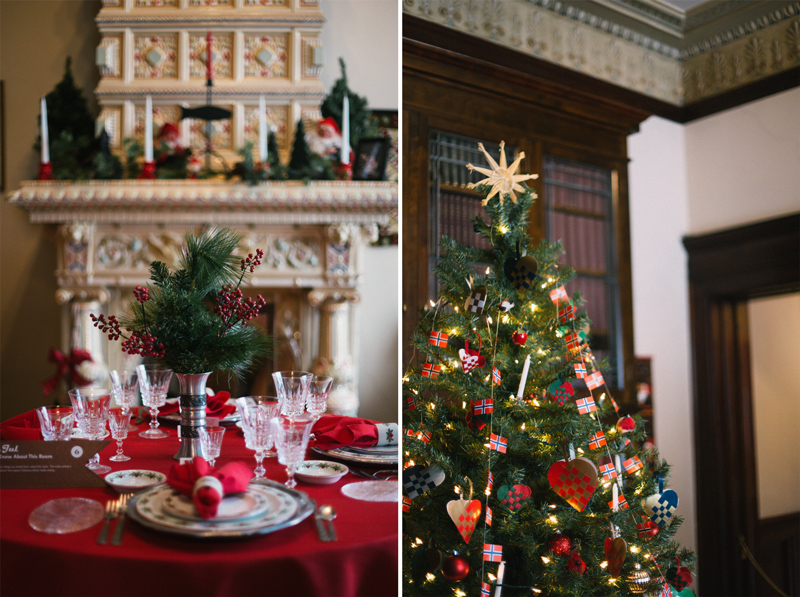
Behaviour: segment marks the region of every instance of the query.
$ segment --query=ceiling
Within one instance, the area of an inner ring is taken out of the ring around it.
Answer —
[[[670,5],[685,12],[699,5],[703,4],[709,0],[664,0],[665,3]]]

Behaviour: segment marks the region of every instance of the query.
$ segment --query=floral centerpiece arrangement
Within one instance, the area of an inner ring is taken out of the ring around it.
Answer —
[[[207,227],[198,234],[187,233],[175,270],[159,260],[151,264],[149,285],[135,287],[126,315],[120,317],[91,314],[95,325],[112,340],[120,340],[123,352],[149,358],[174,372],[181,383],[181,438],[194,440],[198,427],[204,425],[205,411],[205,379],[213,371],[228,371],[240,377],[257,359],[267,357],[270,351],[268,337],[260,328],[246,324],[257,316],[266,303],[262,295],[252,298],[243,296],[241,285],[260,263],[264,252],[260,249],[244,258],[234,255],[242,236],[226,228]],[[203,381],[198,386],[197,376]]]

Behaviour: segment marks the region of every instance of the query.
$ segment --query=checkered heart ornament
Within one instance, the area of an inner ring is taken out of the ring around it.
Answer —
[[[445,474],[443,470],[436,466],[431,466],[416,465],[406,468],[403,472],[403,484],[409,498],[413,499],[429,491],[442,483],[445,479]]]
[[[447,505],[447,511],[457,528],[459,533],[467,545],[473,533],[481,513],[481,504],[480,500],[472,499],[472,484],[470,480],[470,491],[468,499],[450,500]]]
[[[644,499],[641,503],[644,510],[652,522],[662,527],[668,526],[672,522],[674,513],[678,507],[679,499],[678,494],[673,490],[669,489],[665,491],[663,489],[663,477],[658,473],[659,492]]]
[[[580,512],[584,510],[597,487],[598,473],[596,466],[591,460],[582,457],[569,460],[559,460],[551,466],[548,472],[548,480],[552,488],[574,508]]]
[[[518,484],[513,485],[502,485],[497,492],[497,497],[500,502],[513,513],[518,512],[522,507],[524,502],[532,495],[532,491],[529,486]]]

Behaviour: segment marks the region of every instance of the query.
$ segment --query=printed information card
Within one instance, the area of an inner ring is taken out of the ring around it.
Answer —
[[[82,440],[74,441],[12,441],[0,441],[0,484],[4,489],[13,488],[57,488],[80,487],[100,487],[105,486],[104,480],[86,467],[86,462],[111,442]]]

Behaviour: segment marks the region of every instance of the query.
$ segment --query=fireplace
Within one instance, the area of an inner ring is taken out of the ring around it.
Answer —
[[[93,361],[84,372],[99,384],[106,383],[108,370],[131,365],[116,342],[110,342],[91,324],[90,313],[120,313],[131,296],[130,289],[148,281],[150,261],[158,260],[173,265],[186,230],[207,225],[229,226],[243,236],[240,251],[245,254],[261,247],[266,255],[244,292],[267,297],[268,307],[259,319],[279,341],[273,360],[242,381],[230,380],[224,375],[212,375],[208,384],[215,389],[230,387],[235,396],[249,391],[271,391],[268,372],[276,368],[303,368],[334,376],[337,388],[331,393],[331,411],[354,415],[358,407],[358,367],[353,358],[358,346],[359,281],[362,271],[363,247],[376,238],[378,226],[387,225],[398,208],[398,195],[395,183],[323,182],[285,182],[248,186],[216,181],[115,181],[81,183],[49,182],[25,182],[7,200],[29,211],[30,221],[54,227],[58,256],[56,302],[62,306],[62,349],[85,348],[91,352]]]

